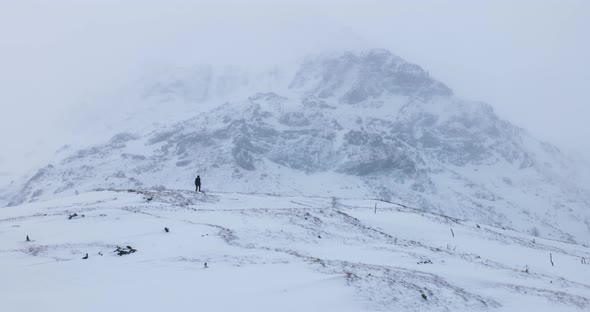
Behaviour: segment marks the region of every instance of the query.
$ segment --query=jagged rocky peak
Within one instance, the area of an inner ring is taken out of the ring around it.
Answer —
[[[450,96],[454,94],[449,87],[431,77],[425,70],[418,65],[410,63],[386,50],[380,49],[373,49],[362,52],[341,52],[321,55],[314,57],[309,57],[304,60],[290,85],[290,89],[296,89],[321,98],[337,97],[342,103],[353,104],[385,95],[393,95],[415,97],[428,99],[437,96]]]

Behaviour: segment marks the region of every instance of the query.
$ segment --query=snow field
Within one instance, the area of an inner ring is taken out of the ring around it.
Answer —
[[[2,209],[0,221],[0,274],[4,282],[0,284],[0,300],[7,311],[104,311],[108,310],[181,311],[207,310],[212,311],[479,311],[487,310],[502,311],[534,310],[539,311],[587,311],[590,307],[590,265],[581,264],[581,258],[590,259],[590,248],[582,246],[537,238],[511,231],[424,212],[379,201],[375,212],[375,200],[232,193],[196,193],[187,191],[118,190],[85,193],[75,196]],[[120,256],[113,253],[117,246],[137,248],[137,253]],[[548,261],[551,252],[555,266]],[[69,219],[74,212],[80,216]],[[24,242],[28,234],[32,241]],[[88,252],[89,259],[81,259]]]

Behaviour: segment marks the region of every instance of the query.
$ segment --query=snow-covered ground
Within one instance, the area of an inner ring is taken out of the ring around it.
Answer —
[[[590,247],[536,238],[508,230],[451,218],[385,202],[366,199],[269,195],[237,193],[202,193],[174,190],[113,190],[85,193],[75,196],[3,208],[0,220],[0,303],[3,311],[354,311],[590,311],[590,263]],[[118,245],[126,250],[129,245],[138,252],[119,256],[114,252]]]

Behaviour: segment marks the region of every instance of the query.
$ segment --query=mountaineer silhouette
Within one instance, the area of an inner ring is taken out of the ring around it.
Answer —
[[[201,190],[201,180],[199,175],[198,175],[195,180],[196,192],[202,191]]]

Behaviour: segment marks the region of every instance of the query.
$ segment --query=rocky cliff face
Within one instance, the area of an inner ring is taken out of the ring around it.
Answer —
[[[356,54],[350,52],[315,58],[308,58],[301,66],[290,86],[291,88],[299,90],[308,95],[314,95],[320,98],[328,98],[337,97],[341,103],[354,104],[386,95],[396,95],[428,99],[438,96],[452,96],[452,92],[447,86],[435,80],[418,65],[409,63],[385,50],[373,50],[366,53]]]
[[[105,143],[70,153],[57,162],[43,168],[18,186],[3,192],[9,195],[9,205],[97,188],[190,188],[195,175],[201,174],[205,189],[213,191],[236,191],[350,197],[370,197],[400,202],[421,209],[433,211],[560,239],[590,242],[589,191],[573,179],[568,161],[556,148],[536,140],[521,129],[497,117],[490,105],[458,99],[448,87],[432,78],[421,68],[383,50],[374,50],[362,53],[341,53],[305,59],[288,84],[271,92],[262,88],[244,99],[219,105],[211,111],[144,133],[121,133]],[[184,86],[181,91],[150,89],[156,92],[186,92]],[[190,80],[177,85],[190,84]]]

